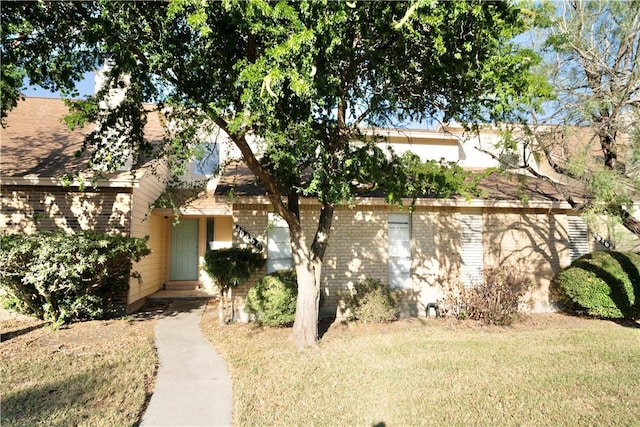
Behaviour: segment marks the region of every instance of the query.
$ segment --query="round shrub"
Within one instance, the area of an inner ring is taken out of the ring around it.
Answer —
[[[343,295],[346,307],[349,311],[350,315],[349,319],[361,321],[365,323],[383,323],[397,320],[397,299],[390,287],[383,284],[379,279],[364,279],[355,284],[354,287]]]
[[[606,252],[602,251],[585,255],[577,259],[568,267],[562,270],[554,279],[553,285],[560,301],[568,312],[604,318],[625,318],[630,319],[639,317],[640,311],[640,255],[635,253],[613,252]]]
[[[295,272],[292,270],[281,270],[265,276],[253,287],[249,291],[246,300],[245,308],[248,314],[254,318],[258,323],[267,326],[291,326],[295,319],[297,292],[297,284]]]

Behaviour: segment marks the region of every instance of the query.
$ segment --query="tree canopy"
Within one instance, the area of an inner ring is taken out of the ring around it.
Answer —
[[[293,257],[299,285],[298,304],[294,332],[298,345],[316,344],[320,271],[335,205],[350,201],[363,185],[377,186],[385,191],[390,202],[425,192],[438,196],[468,191],[464,173],[459,167],[387,156],[370,140],[362,137],[361,126],[392,126],[404,121],[455,120],[465,123],[511,121],[520,117],[522,104],[546,92],[546,86],[530,70],[540,60],[536,54],[513,43],[512,38],[530,27],[536,14],[508,2],[419,0],[414,2],[301,1],[297,2],[252,0],[212,2],[177,0],[166,2],[67,2],[7,3],[2,6],[2,113],[16,104],[23,75],[30,83],[71,92],[80,75],[108,61],[110,69],[104,89],[93,97],[71,104],[75,112],[68,122],[75,126],[100,119],[103,124],[88,137],[87,146],[97,152],[115,147],[185,161],[191,157],[197,128],[216,125],[226,132],[242,154],[244,161],[268,191],[273,208],[289,225]],[[149,108],[144,102],[152,102],[175,126],[161,150],[144,141],[143,128]],[[298,202],[303,195],[318,198],[320,212],[318,226],[310,244],[301,226]],[[124,85],[125,99],[110,109],[98,108],[113,89]],[[128,138],[107,133],[109,125],[122,124]],[[258,151],[247,141],[251,134],[261,138],[265,145]],[[421,168],[421,174],[409,173],[407,167]],[[110,156],[112,163],[123,157]]]
[[[546,104],[546,116],[534,116],[534,149],[543,155],[556,173],[568,178],[590,197],[586,200],[574,199],[573,194],[565,190],[567,198],[573,205],[598,214],[604,214],[615,219],[636,235],[640,237],[640,221],[633,217],[633,198],[640,190],[638,154],[640,146],[640,11],[640,1],[595,1],[567,0],[556,4],[557,10],[551,16],[550,24],[543,34],[545,38],[541,52],[545,59],[544,68],[556,95],[554,101]]]

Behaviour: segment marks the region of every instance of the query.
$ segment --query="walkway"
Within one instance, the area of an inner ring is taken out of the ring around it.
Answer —
[[[232,422],[232,389],[230,377],[225,363],[208,340],[200,332],[199,324],[206,305],[206,301],[176,300],[158,321],[155,328],[155,336],[159,359],[159,367],[155,389],[141,423],[142,427],[163,426],[230,426]]]

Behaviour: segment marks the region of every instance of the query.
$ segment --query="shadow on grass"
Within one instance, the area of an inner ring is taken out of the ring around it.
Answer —
[[[38,324],[27,327],[6,332],[3,332],[0,336],[0,342],[5,342],[22,335],[26,334],[35,330],[40,329],[47,324],[43,322]]]
[[[3,392],[2,411],[2,425],[53,425],[63,423],[70,425],[76,425],[81,422],[88,422],[86,418],[91,410],[88,404],[93,398],[95,387],[105,382],[109,373],[107,369],[101,371],[93,370],[75,375],[60,381],[37,385],[15,392],[8,390]]]
[[[318,338],[320,339],[328,332],[332,325],[336,322],[336,317],[331,317],[333,318],[321,318],[318,323]]]

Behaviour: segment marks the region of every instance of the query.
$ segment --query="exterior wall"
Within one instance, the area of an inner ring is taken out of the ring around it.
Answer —
[[[161,216],[150,214],[150,205],[157,199],[164,190],[165,186],[160,176],[165,170],[161,169],[156,173],[146,172],[133,190],[132,199],[131,236],[140,238],[149,237],[148,243],[151,253],[133,266],[133,270],[140,274],[140,278],[131,278],[128,296],[129,311],[133,311],[143,304],[146,297],[161,289],[165,280],[167,251],[166,241],[167,225],[168,221]]]
[[[52,186],[25,186],[3,185],[1,191],[0,232],[9,233],[23,233],[28,234],[37,231],[51,231],[62,230],[69,232],[84,230],[93,230],[128,235],[131,223],[131,207],[132,199],[129,189],[107,188],[101,188],[97,190],[91,188],[85,191],[81,191],[77,188],[68,188]]]
[[[525,298],[525,303],[528,309],[535,312],[541,312],[553,310],[553,302],[549,298],[549,285],[556,272],[570,263],[569,238],[567,224],[567,214],[559,212],[554,214],[543,211],[526,210],[520,213],[506,210],[493,210],[484,213],[484,231],[483,236],[485,251],[485,268],[507,266],[514,268],[517,272],[531,278],[532,288]]]
[[[412,287],[403,291],[402,313],[406,315],[424,316],[427,304],[436,302],[444,297],[447,290],[461,286],[461,214],[481,214],[482,221],[483,258],[485,271],[491,267],[510,266],[531,278],[532,287],[525,299],[526,309],[533,311],[549,311],[555,309],[549,297],[549,285],[556,272],[570,263],[567,224],[568,211],[552,211],[539,209],[436,207],[418,206],[411,215],[411,269]],[[336,209],[328,248],[325,255],[321,279],[321,288],[324,303],[320,315],[342,317],[344,313],[340,294],[362,278],[375,278],[389,284],[388,217],[390,213],[409,213],[389,205],[342,207]],[[257,204],[253,205],[235,204],[233,221],[265,244],[270,206]],[[308,239],[312,239],[317,223],[318,209],[317,205],[301,205],[302,222]],[[248,289],[266,272],[262,271],[255,274],[249,282],[234,291],[238,311],[236,318],[243,319],[243,301]],[[244,245],[239,236],[234,235],[233,245]]]

